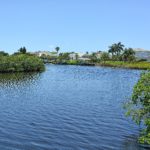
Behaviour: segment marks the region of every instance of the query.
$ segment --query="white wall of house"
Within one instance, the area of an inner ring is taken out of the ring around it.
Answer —
[[[74,53],[70,53],[72,54],[69,54],[69,58],[72,60],[76,60],[76,55],[78,54]]]
[[[56,57],[60,54],[54,52],[44,51],[38,51],[33,54],[37,55],[39,57],[43,56],[41,55],[52,56]]]

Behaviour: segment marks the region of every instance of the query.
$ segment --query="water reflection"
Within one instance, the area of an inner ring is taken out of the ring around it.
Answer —
[[[139,144],[138,141],[138,135],[129,135],[131,136],[126,136],[123,143],[123,148],[121,149],[126,150],[149,150],[150,148],[150,146],[146,145]]]
[[[8,87],[6,88],[10,87],[9,88],[18,86],[29,85],[33,84],[39,79],[40,75],[40,73],[10,73],[12,74],[7,73],[5,74],[0,74],[0,87]]]

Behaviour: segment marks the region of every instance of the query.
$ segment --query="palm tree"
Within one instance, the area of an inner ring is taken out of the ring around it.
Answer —
[[[109,48],[108,52],[112,54],[113,57],[115,53],[115,47],[114,43],[111,47],[110,45]]]
[[[112,54],[112,59],[115,60],[120,60],[121,53],[124,49],[124,45],[120,42],[116,43],[115,43],[110,46],[109,45],[109,49],[108,52]]]
[[[132,48],[128,48],[127,50],[127,47],[124,51],[124,53],[122,55],[122,59],[125,61],[131,61],[135,60],[135,52]]]
[[[115,55],[119,56],[121,52],[122,50],[123,52],[124,46],[121,42],[117,42],[119,43],[115,43],[110,46],[109,45],[109,49],[108,52],[112,54],[113,57]]]
[[[58,52],[60,49],[60,47],[56,47],[55,49],[57,53],[58,53]]]
[[[116,44],[115,45],[117,56],[119,56],[122,50],[123,52],[124,48],[124,45],[120,42],[119,42]]]

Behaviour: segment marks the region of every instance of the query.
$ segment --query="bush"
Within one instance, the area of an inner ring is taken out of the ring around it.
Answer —
[[[144,62],[148,60],[147,59],[143,59],[143,58],[136,61],[140,62]]]
[[[39,58],[35,56],[31,56],[24,54],[19,54],[21,55],[16,55],[6,56],[0,57],[0,72],[29,72],[40,71],[44,71],[45,69],[45,67],[43,63]]]
[[[110,60],[109,53],[105,52],[102,52],[100,59],[100,60],[105,61]]]
[[[100,66],[104,66],[115,67],[127,68],[134,69],[140,69],[145,70],[150,69],[150,62],[131,62],[117,61],[103,61],[99,63]]]
[[[4,56],[8,56],[9,54],[3,51],[0,51],[0,57]]]
[[[140,143],[145,144],[150,144],[150,72],[146,73],[143,73],[141,76],[141,77],[138,82],[135,86],[133,92],[131,100],[127,103],[126,103],[125,107],[127,110],[126,116],[131,116],[133,121],[134,121],[138,124],[139,124],[143,123],[145,128],[141,133],[140,137],[139,139]]]

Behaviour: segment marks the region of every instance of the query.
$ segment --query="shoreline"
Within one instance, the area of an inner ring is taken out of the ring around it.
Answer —
[[[73,63],[75,64],[69,63],[52,63],[50,64],[59,65],[69,65],[84,66],[94,66],[109,67],[116,68],[129,69],[144,70],[150,70],[150,62],[130,62],[114,61],[104,61],[106,62],[96,63]],[[45,63],[48,64],[50,63]]]
[[[143,70],[150,70],[150,62],[130,62],[114,61],[104,61],[106,62],[94,63],[86,63],[88,62],[81,63],[77,62],[79,63],[44,63],[46,64],[61,65],[68,65],[83,66],[89,66],[93,67],[91,66],[102,67],[108,67],[115,68],[128,69]],[[9,70],[10,71],[6,70],[0,71],[0,74],[4,74],[8,73],[6,74],[17,73],[29,73],[38,72],[42,72],[46,69],[42,70],[36,70],[32,69],[34,70]]]

